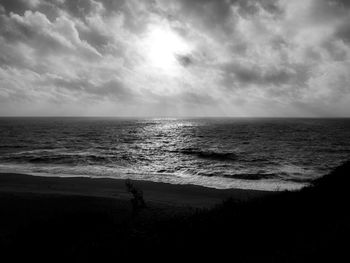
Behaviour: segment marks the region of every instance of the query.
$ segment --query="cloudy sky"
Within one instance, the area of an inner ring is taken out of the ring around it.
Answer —
[[[350,116],[350,1],[342,0],[173,0],[0,0],[0,115],[145,116],[280,116],[323,117]]]

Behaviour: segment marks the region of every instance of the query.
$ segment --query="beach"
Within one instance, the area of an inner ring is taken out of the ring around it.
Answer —
[[[134,186],[142,191],[146,207],[135,213],[131,201],[133,197],[126,187],[126,180],[116,179],[75,177],[71,178],[34,176],[25,174],[1,173],[0,178],[0,252],[7,258],[32,258],[43,260],[54,255],[51,261],[88,259],[92,257],[96,259],[123,258],[128,257],[134,246],[151,246],[152,250],[165,237],[165,242],[178,240],[174,232],[182,233],[184,228],[178,226],[183,224],[191,226],[184,222],[199,213],[211,210],[230,198],[240,203],[261,198],[276,193],[264,191],[233,189],[222,190],[192,185],[177,185],[144,181],[131,181]],[[17,250],[23,251],[18,255]]]
[[[131,181],[136,188],[142,190],[146,207],[135,211],[131,201],[134,196],[126,190],[125,180],[105,179],[44,177],[21,174],[0,174],[0,251],[4,258],[24,260],[30,258],[41,261],[59,262],[66,261],[96,261],[125,260],[164,259],[170,255],[174,259],[233,258],[238,262],[314,262],[323,259],[338,261],[348,251],[342,238],[347,238],[349,234],[348,194],[347,189],[350,166],[349,161],[328,175],[314,182],[314,185],[298,191],[270,192],[234,189],[220,190],[191,185],[176,185],[139,181]]]
[[[119,179],[94,178],[76,177],[72,178],[52,177],[45,177],[20,174],[2,173],[0,176],[0,193],[25,194],[42,194],[46,196],[51,194],[69,196],[84,196],[110,198],[121,200],[130,200],[131,194],[126,191],[125,180]],[[219,203],[228,198],[232,198],[238,201],[245,201],[271,194],[274,192],[253,190],[231,189],[216,189],[193,185],[179,185],[164,183],[159,183],[139,180],[141,181],[132,181],[134,185],[142,191],[146,202],[174,206],[184,206],[198,208],[209,208]]]

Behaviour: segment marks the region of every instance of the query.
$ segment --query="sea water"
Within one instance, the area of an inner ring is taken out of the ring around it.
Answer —
[[[313,180],[327,173],[350,157],[350,119],[304,119],[262,118],[200,118],[196,119],[166,118],[150,119],[124,118],[0,118],[0,172],[16,172],[47,176],[74,176],[124,178],[181,184],[192,184],[222,189],[231,188],[274,190],[297,189],[309,184]]]

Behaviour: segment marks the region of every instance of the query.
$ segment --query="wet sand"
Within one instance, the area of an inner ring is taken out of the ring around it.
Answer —
[[[112,198],[120,200],[130,200],[131,196],[126,190],[125,181],[121,179],[89,178],[80,177],[76,178],[50,177],[44,177],[21,174],[5,173],[0,173],[0,193],[24,194],[27,193],[46,196],[49,194],[62,195],[72,195],[96,197]],[[264,196],[273,194],[274,192],[252,190],[232,189],[226,189],[224,190],[192,185],[177,185],[145,181],[132,181],[134,185],[143,191],[145,201],[154,203],[175,206],[186,206],[198,208],[211,207],[230,197],[238,201],[245,201]]]

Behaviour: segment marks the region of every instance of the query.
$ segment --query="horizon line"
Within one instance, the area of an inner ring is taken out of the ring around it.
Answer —
[[[95,116],[84,116],[74,115],[70,116],[62,115],[63,116],[56,115],[48,116],[40,115],[32,116],[28,115],[14,116],[1,116],[0,114],[0,118],[108,118],[131,119],[203,119],[208,118],[206,119],[220,118],[235,119],[233,118],[242,119],[298,119],[346,119],[350,118],[350,116],[302,116],[304,117],[298,116],[105,116],[101,115]]]

